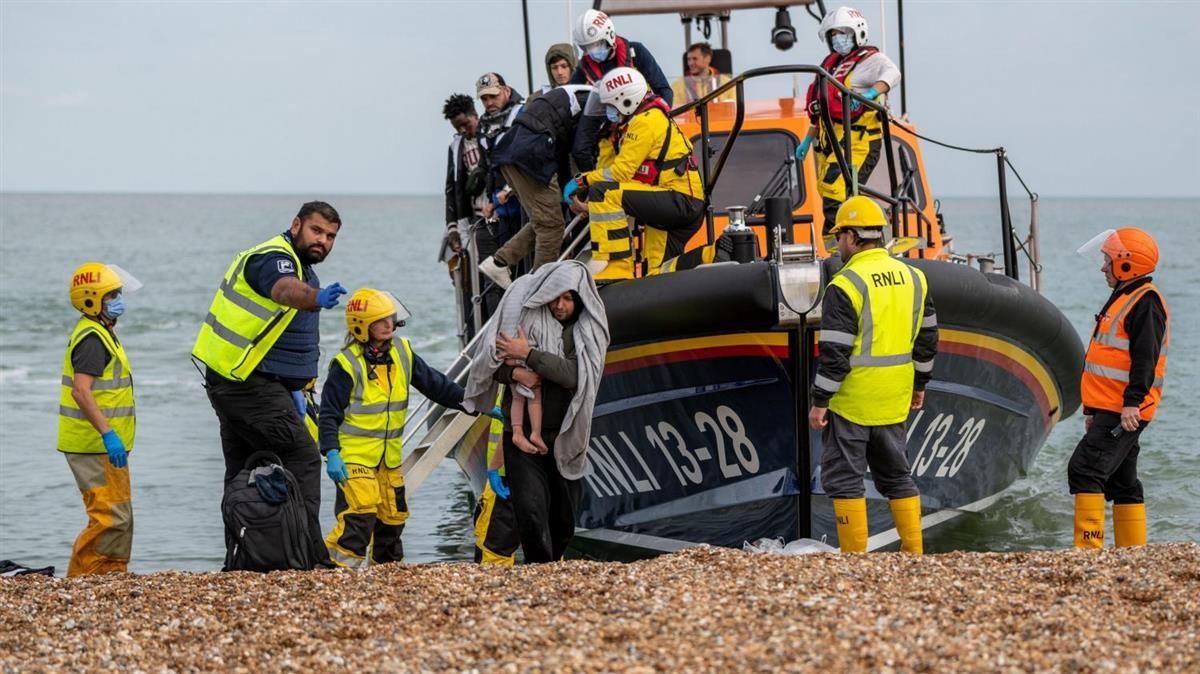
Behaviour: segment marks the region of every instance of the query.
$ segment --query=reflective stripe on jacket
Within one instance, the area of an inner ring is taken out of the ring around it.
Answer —
[[[82,317],[75,326],[64,358],[60,397],[57,449],[62,452],[99,454],[106,453],[101,435],[86,417],[72,396],[75,371],[70,358],[77,345],[86,337],[93,334],[98,336],[111,357],[102,374],[93,382],[92,393],[99,408],[128,451],[133,449],[136,424],[132,371],[123,348],[104,325],[90,318]]]
[[[1124,325],[1127,314],[1146,294],[1154,292],[1162,303],[1164,313],[1169,315],[1162,293],[1151,283],[1147,283],[1119,296],[1109,304],[1107,311],[1100,315],[1085,357],[1084,371],[1081,380],[1081,397],[1085,407],[1120,413],[1124,405],[1124,393],[1129,382],[1132,363],[1130,351],[1130,336]],[[1169,322],[1156,363],[1153,384],[1139,406],[1141,420],[1152,420],[1162,396],[1162,389],[1165,377],[1169,339]]]
[[[914,385],[913,347],[923,322],[927,283],[921,271],[889,256],[884,248],[868,250],[855,254],[830,282],[847,295],[859,317],[857,334],[853,334],[822,329],[820,339],[822,343],[852,344],[850,371],[841,383],[818,376],[815,385],[834,393],[829,402],[829,409],[851,422],[866,426],[879,426],[905,422],[908,416]]]
[[[364,358],[362,344],[357,342],[344,349],[334,358],[351,377],[353,384],[343,421],[339,428],[340,455],[345,462],[374,467],[384,461],[389,469],[400,466],[402,459],[402,437],[406,420],[409,397],[409,386],[413,364],[413,352],[407,339],[395,338],[390,346],[391,364],[386,367],[387,382],[377,376],[371,377],[373,368]]]
[[[228,269],[215,295],[193,348],[192,355],[221,376],[234,381],[245,381],[254,370],[297,314],[296,309],[278,304],[270,298],[257,294],[245,277],[245,266],[251,256],[274,251],[285,252],[293,259],[298,276],[303,280],[303,266],[291,244],[282,234],[238,254]]]
[[[617,141],[613,145],[616,153],[611,162],[599,162],[596,169],[584,174],[589,184],[604,182],[625,183],[635,181],[640,168],[648,161],[656,161],[661,156],[664,161],[671,162],[689,157],[692,151],[692,145],[660,106],[648,106],[631,116],[627,124],[622,127]],[[705,199],[703,184],[696,169],[689,168],[681,175],[673,169],[662,170],[658,177],[657,186],[692,196],[697,199]],[[664,143],[668,144],[666,152],[662,152]]]

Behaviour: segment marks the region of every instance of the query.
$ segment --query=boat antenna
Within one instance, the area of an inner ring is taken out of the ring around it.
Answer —
[[[897,15],[898,31],[899,53],[899,65],[901,73],[901,87],[900,91],[901,107],[901,113],[902,117],[907,115],[906,95],[908,82],[905,67],[905,50],[904,29],[903,6],[903,0],[897,0]]]
[[[532,95],[534,91],[533,87],[532,64],[530,41],[529,18],[527,0],[522,0],[521,4],[522,6],[525,54],[528,87],[526,91],[526,95]]]

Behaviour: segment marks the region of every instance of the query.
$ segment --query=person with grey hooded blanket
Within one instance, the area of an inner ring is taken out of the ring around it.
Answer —
[[[541,436],[551,451],[546,454],[527,453],[513,445],[511,422],[511,386],[506,386],[502,407],[506,418],[503,445],[505,467],[525,560],[532,563],[560,560],[574,534],[575,517],[581,494],[580,478],[585,474],[592,415],[610,339],[604,306],[585,264],[574,261],[547,264],[530,274],[516,279],[505,294],[494,318],[485,328],[474,349],[463,405],[469,412],[492,409],[500,384],[541,385],[543,410]],[[551,349],[532,348],[526,336],[525,325],[529,325]],[[503,362],[510,359],[524,361],[527,367],[510,367]],[[561,353],[556,348],[561,334]]]

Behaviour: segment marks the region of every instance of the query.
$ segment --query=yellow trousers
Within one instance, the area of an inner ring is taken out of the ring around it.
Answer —
[[[127,571],[133,536],[133,517],[129,471],[128,467],[118,469],[111,465],[106,454],[88,454],[64,453],[82,496],[88,519],[87,525],[74,542],[67,576],[75,576]]]
[[[704,200],[676,190],[634,181],[620,183],[605,182],[592,185],[589,189],[589,224],[594,259],[621,260],[633,256],[632,235],[630,217],[646,226],[644,257],[650,274],[658,274],[667,256],[676,256],[683,252],[683,247],[700,226],[705,207]]]
[[[408,511],[403,476],[400,468],[372,467],[347,463],[348,480],[338,487],[335,502],[336,524],[326,538],[326,546],[333,561],[341,567],[362,568],[371,564],[403,561],[402,532],[408,517]],[[368,562],[368,549],[371,554]]]
[[[515,514],[510,500],[499,499],[489,484],[485,484],[474,514],[475,558],[476,563],[511,566],[515,563],[515,552],[521,543],[516,525]]]

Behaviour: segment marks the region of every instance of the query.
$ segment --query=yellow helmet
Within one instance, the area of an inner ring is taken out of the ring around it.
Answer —
[[[87,316],[97,317],[103,309],[103,299],[108,293],[122,288],[124,284],[116,268],[99,262],[87,262],[76,269],[72,276],[69,293],[72,306]]]
[[[872,229],[877,228],[881,230],[889,224],[880,206],[873,200],[865,196],[859,195],[848,198],[839,208],[836,215],[834,226],[830,229],[830,233],[835,235],[843,229]]]
[[[346,305],[346,321],[349,332],[356,340],[364,342],[369,339],[369,327],[376,321],[390,317],[400,326],[411,317],[406,308],[391,293],[370,288],[362,288],[355,291]]]

